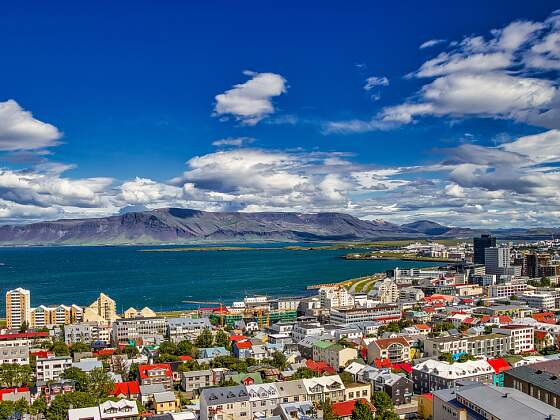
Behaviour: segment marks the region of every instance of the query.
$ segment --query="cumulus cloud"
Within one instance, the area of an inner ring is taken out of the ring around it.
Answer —
[[[328,122],[326,132],[337,132],[348,133],[392,129],[401,125],[413,123],[422,117],[428,116],[460,118],[467,117],[506,119],[546,128],[560,129],[560,95],[557,78],[549,70],[560,69],[560,15],[556,12],[543,22],[521,20],[512,22],[503,28],[492,30],[489,36],[473,35],[449,44],[449,48],[423,63],[417,71],[407,74],[408,78],[430,79],[409,99],[399,104],[387,106],[367,120],[353,120]]]
[[[287,82],[281,75],[273,73],[258,73],[250,71],[246,71],[242,74],[252,77],[247,82],[235,85],[233,88],[215,97],[216,101],[214,111],[214,115],[220,117],[232,116],[245,125],[255,125],[265,117],[275,112],[275,107],[271,99],[286,92],[287,88]]]
[[[56,145],[62,134],[55,126],[35,119],[30,112],[25,110],[15,101],[11,99],[5,102],[0,102],[0,151],[12,151],[40,149]]]

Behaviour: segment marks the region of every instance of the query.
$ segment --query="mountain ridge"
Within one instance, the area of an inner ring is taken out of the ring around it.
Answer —
[[[254,213],[232,212],[209,212],[191,209],[173,208],[163,208],[147,211],[133,211],[107,217],[79,219],[62,219],[34,223],[26,225],[5,225],[0,227],[0,245],[113,244],[177,244],[199,242],[244,242],[273,241],[280,242],[303,241],[352,241],[363,240],[452,238],[467,237],[493,231],[445,226],[428,220],[421,220],[401,225],[381,220],[363,220],[345,213],[330,212],[310,213],[286,212],[260,212]],[[505,237],[522,236],[531,230],[513,229],[503,231]],[[543,228],[535,230],[537,235],[549,235],[553,233],[560,233],[558,229]]]

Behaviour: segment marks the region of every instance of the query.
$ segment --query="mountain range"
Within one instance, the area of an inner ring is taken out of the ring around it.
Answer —
[[[333,213],[258,212],[254,213],[230,212],[208,212],[189,209],[164,208],[152,210],[127,212],[109,217],[85,219],[65,219],[21,225],[7,225],[0,227],[0,245],[73,244],[171,244],[206,242],[321,241],[344,241],[417,238],[467,238],[483,233],[492,233],[501,238],[547,238],[560,233],[559,228],[521,229],[501,229],[490,231],[445,226],[428,220],[422,220],[400,225],[381,220],[365,221],[344,213]]]

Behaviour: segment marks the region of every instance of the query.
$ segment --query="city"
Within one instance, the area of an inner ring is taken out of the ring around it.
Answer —
[[[358,412],[381,418],[443,419],[452,416],[470,416],[482,412],[495,419],[510,419],[511,410],[533,418],[552,418],[560,414],[560,240],[512,243],[500,241],[490,235],[484,235],[448,246],[440,243],[415,243],[393,248],[393,252],[414,250],[418,256],[446,257],[453,252],[460,261],[427,268],[394,269],[338,284],[314,285],[308,296],[273,298],[253,295],[229,304],[218,302],[198,302],[198,308],[180,313],[158,314],[148,307],[117,312],[117,303],[103,292],[88,307],[75,304],[31,307],[32,297],[28,289],[17,288],[6,292],[6,323],[0,337],[0,413],[16,406],[34,418],[67,418],[73,420],[89,418],[130,418],[171,419],[350,418]]]

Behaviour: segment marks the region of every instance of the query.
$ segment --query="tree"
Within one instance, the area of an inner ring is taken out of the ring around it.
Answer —
[[[192,357],[195,358],[198,356],[198,350],[191,341],[187,340],[183,340],[177,344],[177,350],[179,355],[187,355]]]
[[[13,387],[30,386],[33,382],[33,372],[30,366],[28,365],[9,364],[5,363],[5,364],[0,365],[0,386],[9,387]]]
[[[371,408],[365,403],[360,400],[357,400],[351,415],[351,419],[354,420],[373,420],[374,418]]]
[[[159,353],[162,354],[178,355],[178,349],[177,345],[169,341],[163,341],[159,346]]]
[[[138,369],[138,364],[136,363],[131,363],[129,369],[128,373],[128,377],[129,381],[139,380],[138,379],[139,372]]]
[[[6,419],[13,415],[15,412],[15,406],[14,402],[10,401],[0,401],[0,418],[2,419]]]
[[[374,391],[371,399],[373,404],[376,409],[376,416],[381,416],[387,412],[392,412],[393,408],[393,403],[390,397],[386,392],[382,391]]]
[[[214,338],[214,342],[215,346],[224,347],[228,347],[230,343],[229,337],[227,333],[224,331],[220,329],[221,330],[218,330]]]
[[[124,346],[123,352],[126,354],[128,358],[134,358],[139,354],[139,350],[134,346],[128,345],[125,348]]]
[[[67,345],[62,341],[53,341],[53,342],[50,347],[50,351],[54,352],[56,356],[68,356],[70,355],[70,351]]]
[[[19,330],[20,333],[24,333],[28,331],[29,327],[29,325],[26,320],[25,322],[24,322],[20,325]]]
[[[163,353],[165,354],[159,354],[156,359],[158,364],[159,363],[169,362],[176,361],[180,361],[179,356],[177,356],[173,354],[169,354]]]
[[[354,382],[354,379],[352,375],[348,372],[343,371],[343,372],[340,373],[339,376],[344,384],[346,385]]]
[[[127,372],[126,367],[126,365],[124,359],[122,355],[114,355],[111,360],[112,370],[115,374],[122,375],[120,376],[124,378]]]
[[[222,387],[233,386],[238,385],[232,378],[228,378],[226,379],[222,378],[219,383],[219,386]]]
[[[285,370],[285,369],[287,365],[287,361],[286,357],[283,352],[277,351],[273,354],[272,362],[271,364],[280,370]]]
[[[90,346],[85,343],[79,342],[73,344],[72,345],[70,349],[71,354],[85,352],[90,352],[91,350]]]
[[[211,347],[213,342],[213,339],[211,331],[209,329],[205,328],[200,334],[195,341],[195,345],[198,347],[205,348]]]
[[[34,401],[30,408],[30,413],[34,415],[41,414],[46,415],[47,411],[47,402],[45,397],[41,396]]]
[[[98,405],[98,403],[95,397],[85,392],[76,391],[64,394],[57,395],[50,405],[47,411],[47,420],[55,420],[66,419],[68,415],[68,410],[72,405],[72,408],[77,408],[92,407]]]
[[[308,379],[313,378],[318,376],[318,373],[306,367],[300,367],[302,368],[298,368],[294,375],[291,376],[290,379]]]
[[[89,379],[87,373],[76,367],[70,367],[63,372],[62,377],[64,379],[74,380],[76,382],[75,387],[76,391],[87,392],[89,384]]]
[[[332,409],[332,405],[330,400],[328,399],[327,399],[319,405],[322,411],[324,420],[335,420],[339,417],[335,415]]]
[[[453,363],[453,361],[454,361],[451,353],[447,352],[441,354],[440,355],[438,358],[440,361],[445,361],[449,363]]]
[[[110,376],[101,368],[97,368],[88,373],[88,393],[98,399],[106,398],[114,388],[114,383]]]

